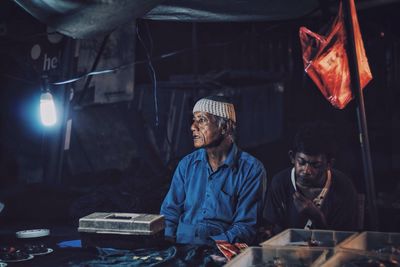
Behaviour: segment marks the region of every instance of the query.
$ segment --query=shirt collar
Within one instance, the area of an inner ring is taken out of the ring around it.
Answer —
[[[229,153],[228,154],[225,160],[223,165],[226,165],[230,167],[235,167],[233,166],[237,165],[238,157],[238,152],[239,154],[238,148],[235,143],[233,143]]]
[[[232,168],[233,168],[238,165],[239,155],[240,152],[236,144],[234,143],[232,143],[232,147],[231,147],[225,160],[222,166],[228,166]],[[208,163],[206,149],[201,147],[199,155],[196,159],[196,161],[202,161],[206,163]]]

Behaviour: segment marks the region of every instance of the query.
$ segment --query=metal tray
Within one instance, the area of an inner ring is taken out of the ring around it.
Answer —
[[[357,234],[356,232],[343,231],[323,230],[316,230],[294,229],[288,229],[271,238],[260,244],[260,245],[264,247],[269,246],[275,247],[279,246],[292,247],[305,247],[330,248],[334,248],[338,245],[347,240],[353,239]],[[312,244],[309,243],[313,240]]]
[[[378,256],[386,256],[393,257],[400,260],[400,233],[393,233],[375,232],[367,231],[361,233],[357,236],[351,240],[347,240],[340,244],[340,248],[348,250],[353,250],[364,251],[372,253]]]
[[[352,251],[341,249],[339,249],[335,255],[331,257],[331,258],[321,265],[321,267],[354,267],[377,266],[385,266],[387,267],[400,266],[399,262],[395,259],[388,257],[388,256],[372,254],[368,252],[352,250]]]
[[[261,266],[268,267],[282,266],[289,267],[298,267],[309,266],[314,267],[319,266],[326,261],[327,250],[307,248],[288,248],[258,247],[250,247],[234,258],[225,265],[227,267],[244,267],[242,266],[251,267]]]

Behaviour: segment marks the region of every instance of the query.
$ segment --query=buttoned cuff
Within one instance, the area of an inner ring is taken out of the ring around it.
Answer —
[[[175,238],[176,234],[176,228],[170,227],[166,227],[164,231],[164,235],[168,237],[172,237]]]

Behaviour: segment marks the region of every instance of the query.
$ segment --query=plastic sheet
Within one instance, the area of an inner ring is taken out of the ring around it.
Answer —
[[[346,34],[345,25],[342,7],[341,1],[338,14],[329,31],[326,35],[319,35],[304,27],[300,28],[299,32],[303,55],[303,61],[305,70],[327,100],[335,107],[342,109],[350,102],[353,97],[352,91],[350,85],[350,74],[347,54],[346,49],[348,38]],[[351,3],[351,14],[354,31],[357,58],[360,77],[360,85],[363,89],[372,78],[362,39],[355,8],[353,0]]]

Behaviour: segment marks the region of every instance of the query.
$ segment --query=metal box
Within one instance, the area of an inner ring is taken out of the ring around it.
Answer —
[[[96,212],[79,219],[79,227],[77,231],[87,233],[110,234],[131,235],[153,235],[164,229],[164,217],[160,215],[126,213],[104,213]]]
[[[319,249],[317,250],[310,248],[288,248],[258,247],[249,247],[243,252],[234,258],[225,265],[225,267],[240,267],[247,266],[245,267],[255,266],[253,267],[260,266],[268,267],[283,266],[310,266],[312,267],[317,266],[321,266],[326,260],[327,251]]]
[[[363,251],[357,251],[353,250],[353,251],[339,249],[337,253],[324,263],[320,267],[341,267],[345,266],[354,267],[377,266],[400,266],[399,262],[386,256],[373,254]]]
[[[125,249],[130,249],[151,247],[158,244],[163,241],[164,217],[161,215],[126,213],[104,213],[96,212],[79,219],[79,226],[78,231],[81,237],[83,247],[109,247]]]
[[[347,250],[351,250],[366,251],[378,256],[385,255],[390,257],[394,257],[400,260],[400,233],[395,233],[373,232],[367,231],[361,233],[356,237],[341,244],[340,247]]]
[[[350,240],[358,234],[355,232],[342,231],[322,230],[316,230],[294,229],[288,229],[271,238],[260,244],[260,245],[264,247],[269,246],[278,247],[276,246],[295,247],[302,247],[307,246],[321,248],[330,248],[332,249],[346,240]],[[309,244],[312,239],[313,243]]]

